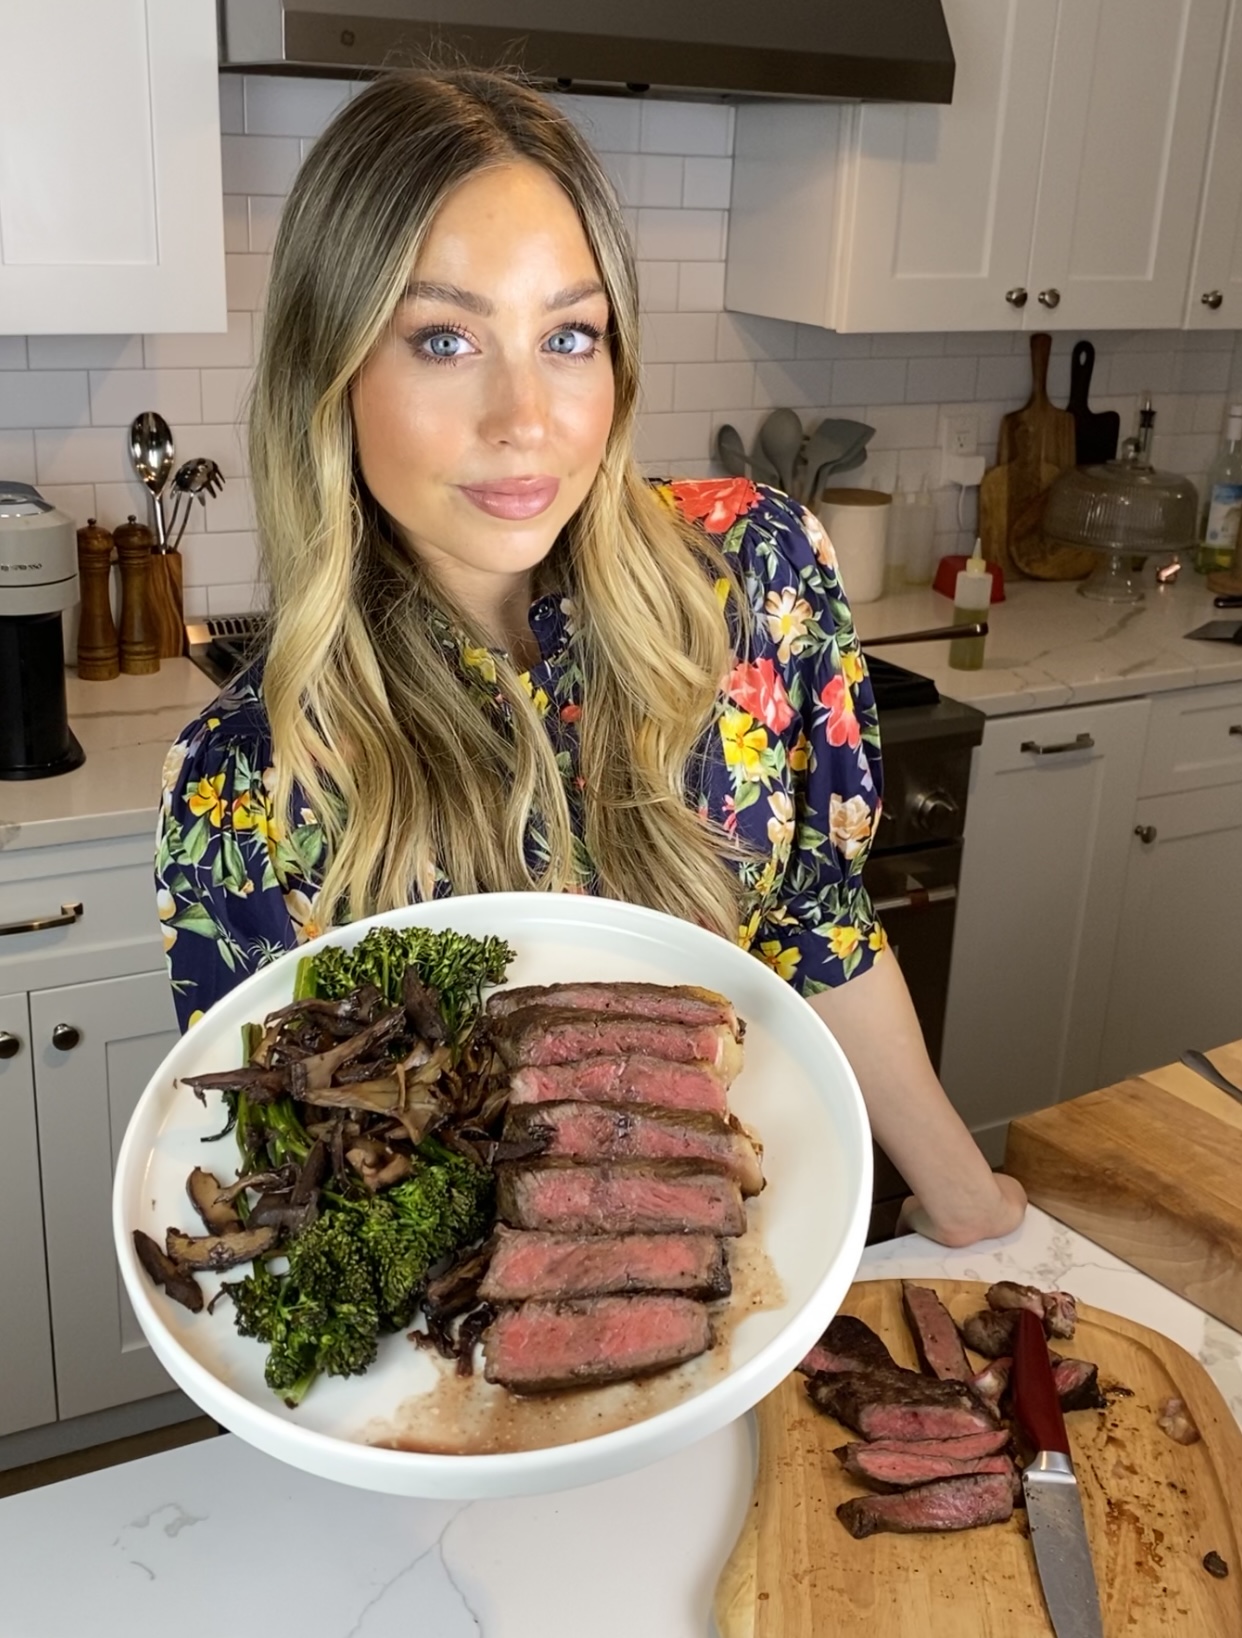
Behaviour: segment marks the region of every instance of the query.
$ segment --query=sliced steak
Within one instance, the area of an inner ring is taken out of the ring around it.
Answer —
[[[618,1013],[685,1024],[725,1024],[737,1040],[745,1031],[729,999],[710,990],[694,986],[664,986],[641,982],[571,982],[542,986],[511,987],[493,992],[487,1003],[487,1014],[494,1019],[503,1019],[529,1006],[546,1006],[596,1013]]]
[[[718,1070],[728,1084],[742,1066],[742,1049],[727,1025],[716,1023],[689,1024],[620,1014],[591,1014],[567,1008],[531,1006],[494,1021],[493,1028],[499,1053],[508,1068],[565,1064],[592,1057],[638,1055],[682,1063],[705,1063]]]
[[[883,1440],[848,1444],[835,1448],[834,1453],[843,1465],[848,1465],[847,1457],[855,1451],[870,1451],[897,1454],[917,1453],[921,1456],[941,1456],[957,1461],[966,1461],[995,1455],[1005,1450],[1011,1438],[1008,1428],[998,1426],[988,1432],[983,1432],[942,1440],[905,1441]]]
[[[1049,1338],[1068,1339],[1073,1337],[1078,1319],[1076,1299],[1070,1293],[1059,1291],[1043,1293],[1045,1330]]]
[[[924,1369],[943,1380],[969,1382],[972,1373],[955,1324],[936,1293],[929,1288],[907,1281],[903,1281],[903,1305],[907,1321]]]
[[[733,1180],[691,1164],[627,1164],[584,1166],[568,1162],[542,1162],[534,1164],[506,1163],[497,1167],[499,1219],[513,1227],[577,1234],[690,1233],[735,1236],[746,1231],[746,1213],[740,1190]]]
[[[987,1358],[996,1359],[1012,1355],[1017,1309],[997,1310],[989,1308],[980,1311],[963,1321],[959,1329],[967,1347]]]
[[[1052,1361],[1054,1382],[1063,1411],[1106,1408],[1107,1402],[1098,1384],[1098,1366],[1087,1361],[1053,1356]]]
[[[811,1376],[874,1370],[900,1370],[879,1336],[861,1320],[849,1314],[837,1314],[798,1368],[801,1372]]]
[[[654,1373],[696,1357],[712,1346],[709,1316],[705,1307],[682,1296],[653,1295],[649,1296],[613,1296],[558,1303],[529,1302],[501,1313],[483,1334],[487,1380],[519,1393],[534,1394],[601,1384]]]
[[[677,1063],[642,1055],[605,1055],[570,1064],[543,1066],[528,1065],[513,1072],[510,1081],[510,1105],[567,1101],[606,1102],[714,1113],[723,1117],[727,1112],[727,1085],[719,1070],[706,1063]]]
[[[837,1515],[853,1537],[861,1539],[881,1531],[904,1533],[957,1531],[1006,1521],[1013,1515],[1014,1487],[1011,1478],[1001,1473],[947,1479],[894,1495],[859,1497],[838,1506]]]
[[[710,1114],[569,1101],[561,1104],[523,1104],[510,1107],[504,1131],[505,1140],[545,1138],[541,1156],[589,1162],[625,1160],[692,1161],[735,1178],[745,1196],[760,1193],[764,1183],[758,1150],[739,1123]]]
[[[1015,1471],[1012,1461],[1006,1454],[994,1454],[986,1457],[960,1458],[925,1453],[913,1442],[904,1451],[864,1444],[845,1445],[834,1452],[847,1472],[856,1477],[890,1490],[902,1489],[939,1480],[977,1474],[1005,1474],[1012,1483]]]
[[[500,1226],[490,1264],[478,1292],[482,1301],[505,1303],[529,1299],[560,1300],[594,1295],[674,1292],[710,1301],[727,1297],[731,1290],[731,1280],[724,1243],[709,1235],[673,1234],[606,1236],[585,1236],[513,1231]]]
[[[1044,1322],[1046,1336],[1064,1339],[1073,1338],[1077,1320],[1077,1301],[1071,1294],[1057,1290],[1045,1292],[1036,1287],[1003,1280],[991,1286],[986,1293],[986,1300],[990,1308],[1000,1311],[1028,1308]]]
[[[808,1393],[817,1407],[868,1439],[906,1441],[941,1440],[995,1430],[995,1418],[964,1383],[943,1381],[907,1371],[867,1371],[815,1377],[808,1382]]]

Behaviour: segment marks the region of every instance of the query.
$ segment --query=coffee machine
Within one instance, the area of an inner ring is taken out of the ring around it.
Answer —
[[[0,780],[35,779],[65,773],[83,764],[86,755],[68,725],[61,613],[79,600],[75,531],[73,521],[50,504],[30,485],[0,478]]]

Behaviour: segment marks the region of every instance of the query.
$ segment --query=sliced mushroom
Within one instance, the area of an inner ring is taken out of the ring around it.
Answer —
[[[196,1167],[187,1178],[187,1195],[207,1230],[213,1234],[229,1234],[243,1227],[242,1221],[229,1202],[221,1199],[222,1184],[211,1172]]]
[[[132,1236],[136,1253],[144,1269],[154,1284],[163,1288],[172,1299],[195,1314],[203,1309],[203,1294],[192,1274],[178,1266],[151,1237],[136,1229]]]
[[[218,1197],[222,1204],[230,1204],[248,1190],[268,1192],[291,1190],[295,1180],[295,1174],[292,1166],[278,1169],[246,1174],[231,1184],[221,1188]]]
[[[405,971],[402,988],[402,1001],[410,1023],[423,1039],[434,1044],[446,1041],[448,1034],[440,1008],[440,996],[438,991],[421,980],[414,965]]]
[[[392,1038],[405,1026],[404,1008],[394,1008],[380,1016],[375,1022],[333,1048],[289,1066],[289,1091],[298,1101],[316,1102],[316,1094],[331,1088],[334,1075],[344,1064],[366,1056],[376,1048]]]
[[[228,1071],[183,1078],[183,1084],[190,1086],[199,1097],[204,1091],[245,1092],[252,1103],[262,1104],[274,1101],[288,1091],[289,1068],[268,1069],[248,1066]]]
[[[319,1214],[318,1199],[312,1198],[296,1206],[292,1205],[288,1196],[274,1193],[264,1193],[250,1210],[249,1224],[251,1228],[270,1227],[286,1235],[295,1236],[305,1231],[316,1219]]]
[[[350,1148],[345,1157],[366,1187],[373,1192],[386,1188],[408,1176],[412,1168],[411,1160],[406,1154],[383,1151],[387,1159],[376,1156],[369,1145],[365,1148],[361,1147]]]
[[[278,1237],[277,1228],[267,1226],[247,1228],[233,1234],[192,1237],[173,1227],[166,1232],[166,1249],[169,1256],[186,1269],[222,1271],[252,1260],[273,1247]]]

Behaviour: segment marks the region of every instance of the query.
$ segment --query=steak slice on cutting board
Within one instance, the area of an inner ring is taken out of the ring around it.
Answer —
[[[635,1054],[677,1062],[704,1062],[718,1070],[728,1084],[742,1067],[742,1048],[726,1024],[690,1024],[619,1014],[591,1014],[568,1008],[532,1006],[493,1021],[493,1034],[502,1059],[508,1068],[559,1065],[597,1056],[623,1056]]]
[[[965,1353],[957,1327],[934,1290],[909,1281],[902,1282],[904,1312],[924,1369],[942,1380],[969,1382],[973,1373]]]
[[[837,1314],[797,1369],[810,1376],[877,1369],[900,1370],[880,1337],[864,1322],[849,1314]]]
[[[945,1479],[895,1494],[858,1497],[837,1506],[837,1515],[853,1537],[861,1539],[881,1531],[902,1533],[957,1531],[1009,1520],[1014,1508],[1014,1487],[1012,1478],[1001,1473]]]
[[[586,1165],[554,1161],[534,1163],[506,1162],[496,1167],[498,1217],[510,1227],[579,1234],[688,1233],[735,1236],[746,1232],[746,1208],[736,1182],[692,1163]]]
[[[853,1443],[839,1448],[833,1452],[849,1474],[887,1490],[900,1490],[939,1480],[970,1475],[1005,1474],[1013,1481],[1015,1469],[1009,1455],[997,1454],[981,1457],[954,1457],[923,1453],[918,1443],[909,1443],[904,1450]]]
[[[678,1295],[601,1297],[562,1303],[529,1302],[502,1312],[483,1334],[486,1379],[518,1393],[535,1394],[596,1385],[652,1374],[691,1359],[711,1348],[710,1316],[702,1305]]]
[[[638,1105],[714,1113],[722,1117],[727,1114],[727,1085],[719,1070],[703,1062],[679,1063],[640,1054],[606,1055],[562,1065],[528,1065],[515,1070],[510,1077],[510,1105],[548,1103],[568,1100]]]
[[[998,1310],[986,1308],[966,1318],[960,1325],[960,1333],[967,1347],[989,1359],[1012,1357],[1017,1314],[1018,1309]]]
[[[965,1383],[944,1381],[908,1371],[871,1371],[812,1377],[806,1388],[815,1406],[870,1440],[942,1440],[996,1429],[995,1418]]]
[[[586,1162],[631,1161],[692,1161],[735,1178],[745,1196],[760,1193],[764,1183],[758,1150],[739,1123],[711,1114],[570,1101],[556,1104],[522,1104],[510,1106],[504,1129],[505,1140],[544,1139],[541,1157]]]
[[[745,1031],[730,1000],[716,992],[695,986],[662,986],[648,982],[589,982],[510,987],[492,992],[485,1006],[489,1017],[500,1020],[529,1006],[551,1006],[587,1012],[616,1013],[686,1024],[725,1024],[738,1040]]]
[[[1009,1444],[1011,1435],[1008,1428],[999,1426],[988,1432],[982,1432],[941,1440],[906,1441],[882,1440],[846,1444],[835,1449],[834,1453],[843,1464],[847,1466],[847,1456],[856,1451],[901,1454],[917,1453],[922,1456],[942,1456],[956,1461],[969,1460],[1000,1454]]]
[[[706,1300],[726,1298],[732,1289],[725,1244],[710,1235],[676,1234],[601,1236],[516,1231],[500,1226],[496,1231],[493,1256],[478,1292],[483,1302],[506,1303],[530,1299],[561,1300],[596,1295],[670,1291]]]

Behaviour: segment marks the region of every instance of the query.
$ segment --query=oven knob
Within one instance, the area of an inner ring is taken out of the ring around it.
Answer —
[[[912,816],[915,823],[925,830],[940,829],[956,821],[960,816],[959,805],[943,791],[918,796],[912,806]]]

